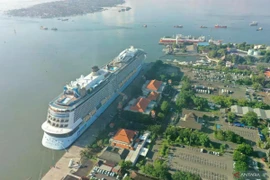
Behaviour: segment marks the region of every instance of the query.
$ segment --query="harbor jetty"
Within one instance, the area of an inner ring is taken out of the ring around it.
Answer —
[[[6,14],[11,16],[30,17],[48,18],[63,17],[72,16],[76,15],[80,15],[97,12],[105,10],[104,7],[113,7],[120,4],[124,3],[124,0],[90,0],[92,1],[86,0],[66,0],[64,1],[58,1],[39,4],[26,8],[17,9],[11,10],[6,12]]]

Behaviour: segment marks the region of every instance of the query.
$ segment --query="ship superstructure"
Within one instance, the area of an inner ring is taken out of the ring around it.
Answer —
[[[181,34],[178,34],[174,37],[164,37],[160,39],[159,43],[162,44],[170,44],[177,43],[175,44],[180,43],[187,42],[194,43],[205,42],[206,39],[205,36],[193,37],[191,35],[185,36]]]
[[[47,119],[42,125],[42,129],[44,130],[44,135],[41,143],[47,148],[59,150],[67,148],[94,122],[123,90],[128,86],[141,70],[143,61],[146,57],[145,51],[132,47],[123,51],[114,59],[103,67],[101,69],[97,66],[92,67],[92,72],[86,76],[81,75],[76,81],[72,81],[64,87],[63,92],[51,102],[49,104]]]

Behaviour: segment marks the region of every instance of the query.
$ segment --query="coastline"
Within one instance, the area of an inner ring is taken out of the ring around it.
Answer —
[[[123,0],[90,0],[92,1],[86,0],[68,0],[64,1],[58,1],[43,3],[31,6],[27,8],[23,8],[10,10],[3,13],[9,16],[22,17],[43,18],[50,18],[67,17],[71,16],[84,15],[86,14],[99,12],[107,10],[108,7],[114,7],[121,4],[125,3],[125,1]]]

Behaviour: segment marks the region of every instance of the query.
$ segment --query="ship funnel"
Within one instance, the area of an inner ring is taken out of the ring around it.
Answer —
[[[99,68],[97,67],[99,66],[93,66],[92,69],[92,74],[95,75],[93,76],[98,75]]]

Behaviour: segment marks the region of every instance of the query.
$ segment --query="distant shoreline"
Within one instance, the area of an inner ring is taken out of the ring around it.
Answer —
[[[46,18],[51,18],[66,17],[71,16],[82,15],[90,13],[100,12],[106,10],[103,8],[109,7],[113,7],[124,3],[126,1],[122,0],[67,0],[63,1],[59,1],[44,3],[39,4],[26,8],[16,9],[7,11],[4,13],[10,16],[25,17]]]

